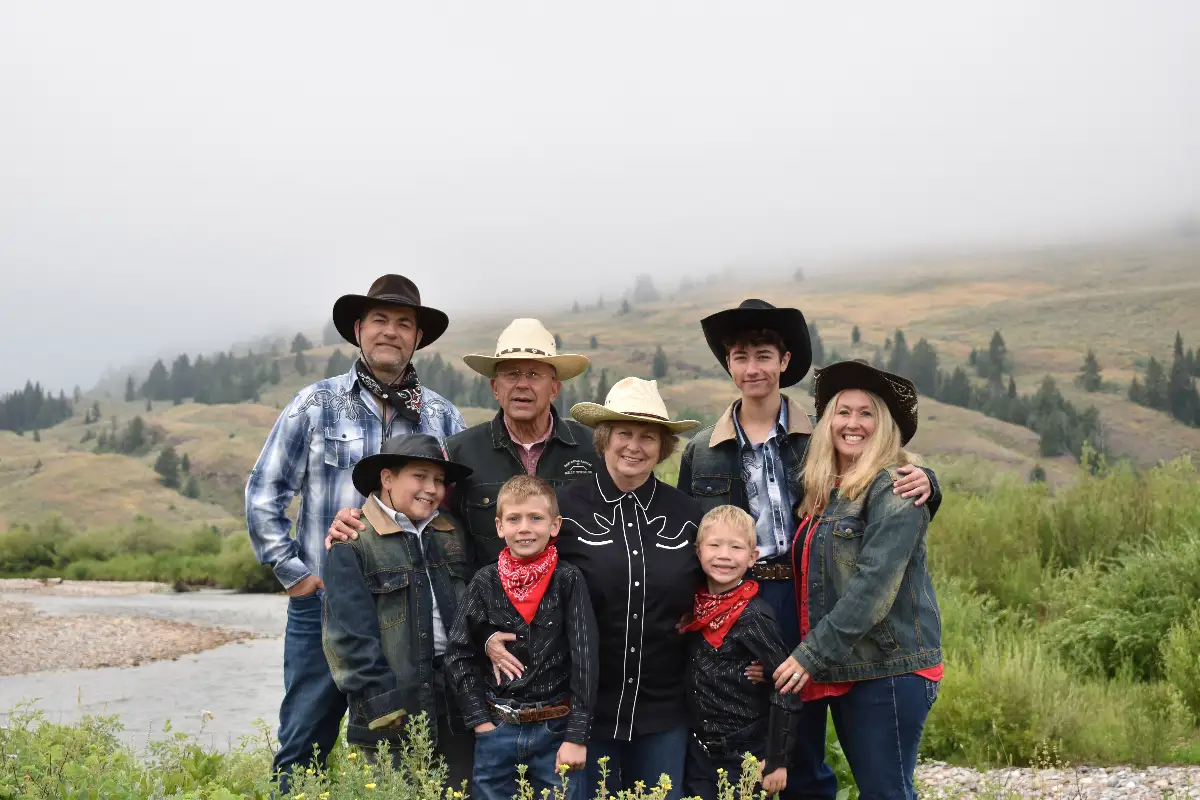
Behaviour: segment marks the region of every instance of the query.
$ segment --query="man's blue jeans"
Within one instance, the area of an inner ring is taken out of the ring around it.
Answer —
[[[588,744],[587,767],[588,797],[594,794],[600,778],[599,757],[608,756],[606,792],[615,796],[620,789],[632,789],[637,781],[643,781],[648,789],[658,784],[661,774],[667,774],[673,787],[666,797],[677,798],[682,797],[685,764],[689,731],[686,725],[651,734],[635,735],[631,741],[593,738]]]
[[[337,739],[341,721],[347,709],[347,700],[334,683],[322,646],[323,590],[311,595],[289,599],[287,624],[284,641],[284,698],[280,707],[279,748],[273,763],[273,771],[284,771],[280,781],[281,794],[289,789],[288,773],[297,767],[302,769],[312,764],[314,743],[318,748],[318,765],[323,767]]]
[[[563,742],[567,727],[567,717],[542,722],[521,724],[499,723],[493,731],[475,735],[474,767],[472,781],[472,794],[480,800],[510,800],[517,795],[517,764],[527,765],[526,778],[532,787],[534,797],[540,797],[543,789],[550,789],[551,797],[562,782],[555,769],[558,750]],[[584,771],[568,772],[567,800],[580,800],[587,796]]]

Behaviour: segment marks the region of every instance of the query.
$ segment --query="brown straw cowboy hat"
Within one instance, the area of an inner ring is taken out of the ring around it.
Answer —
[[[828,404],[839,392],[849,389],[859,389],[879,396],[887,406],[901,433],[901,444],[906,445],[915,435],[918,425],[917,391],[914,383],[905,378],[874,367],[862,359],[838,362],[815,371],[815,408],[818,417],[822,416]]]
[[[412,308],[416,310],[421,339],[416,349],[424,348],[438,339],[447,329],[449,321],[447,315],[439,310],[421,305],[420,293],[415,283],[402,275],[388,274],[377,278],[365,295],[351,294],[340,297],[334,304],[332,315],[335,327],[345,340],[356,346],[360,344],[355,335],[355,322],[361,319],[368,309],[380,305]]]

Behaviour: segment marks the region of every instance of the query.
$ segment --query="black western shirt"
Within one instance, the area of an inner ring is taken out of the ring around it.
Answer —
[[[598,672],[596,623],[584,578],[574,566],[559,560],[531,623],[527,624],[503,590],[495,563],[482,568],[472,579],[453,626],[444,662],[447,680],[458,699],[466,725],[473,727],[491,721],[487,705],[488,697],[507,705],[552,704],[569,700],[572,706],[567,721],[566,741],[585,745],[590,736],[592,708],[595,700]],[[487,638],[497,631],[514,633],[518,638],[507,647],[526,669],[516,681],[503,678],[497,685],[490,662],[484,651]]]
[[[760,596],[754,596],[725,635],[720,648],[715,648],[698,632],[689,633],[689,666],[687,672],[687,693],[690,728],[705,743],[724,741],[729,743],[766,745],[767,760],[778,766],[778,754],[786,749],[781,741],[768,742],[769,734],[778,740],[787,729],[781,726],[768,726],[773,704],[785,713],[799,710],[799,702],[795,695],[782,696],[774,689],[772,673],[789,655],[769,604]],[[763,666],[767,684],[755,684],[745,677],[744,670],[754,660]]]
[[[585,577],[599,628],[600,674],[594,717],[594,736],[629,741],[636,735],[658,732],[688,723],[683,682],[687,661],[686,641],[675,626],[691,609],[694,593],[704,580],[693,545],[702,510],[697,502],[652,476],[632,493],[618,490],[606,470],[601,468],[591,480],[579,480],[558,492],[563,523],[558,544],[560,556],[578,567]]]

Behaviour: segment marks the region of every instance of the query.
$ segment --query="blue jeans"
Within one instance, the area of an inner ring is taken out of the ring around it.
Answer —
[[[789,758],[787,788],[780,795],[788,800],[834,800],[838,787],[835,773],[825,762],[825,733],[828,704],[821,701],[816,703],[805,703],[796,715]],[[759,582],[759,595],[771,606],[780,629],[783,641],[789,652],[799,646],[800,634],[795,583],[791,580],[764,580]]]
[[[311,595],[289,599],[287,624],[284,641],[284,678],[285,694],[280,708],[279,749],[274,758],[273,771],[283,771],[280,781],[280,793],[287,793],[289,784],[287,773],[296,767],[305,768],[312,763],[314,743],[319,748],[318,764],[323,767],[337,739],[341,721],[347,709],[347,700],[334,683],[322,646],[323,590]]]
[[[619,789],[632,789],[636,781],[643,781],[648,789],[657,784],[662,773],[668,775],[673,788],[666,798],[681,798],[689,730],[685,725],[652,734],[636,735],[629,741],[593,738],[588,745],[587,783],[589,796],[594,794],[600,779],[599,757],[609,757],[607,765],[608,774],[606,792],[616,795]]]
[[[517,795],[517,764],[527,765],[526,777],[532,788],[534,797],[540,797],[543,789],[549,789],[552,797],[561,783],[555,768],[558,749],[562,745],[567,727],[567,717],[542,722],[521,724],[498,723],[494,731],[475,735],[474,765],[472,780],[472,794],[480,800],[510,800]],[[569,772],[566,800],[582,800],[585,796],[585,772]]]
[[[925,720],[936,698],[939,684],[914,674],[858,682],[848,694],[830,699],[829,703],[835,728],[860,792],[860,800],[916,800],[913,778]]]

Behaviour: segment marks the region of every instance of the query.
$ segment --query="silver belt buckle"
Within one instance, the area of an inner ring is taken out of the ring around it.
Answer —
[[[519,723],[519,714],[517,710],[507,705],[492,703],[493,707],[498,713],[504,721],[514,724]]]

